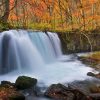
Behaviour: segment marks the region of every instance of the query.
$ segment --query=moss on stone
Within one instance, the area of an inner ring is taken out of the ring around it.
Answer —
[[[35,86],[37,82],[37,79],[25,76],[19,76],[16,81],[15,84],[16,88],[19,89],[23,89],[21,90],[26,89],[27,89]]]

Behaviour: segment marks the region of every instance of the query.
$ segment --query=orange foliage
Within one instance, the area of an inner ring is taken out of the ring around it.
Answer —
[[[17,17],[16,10],[14,9],[10,14],[9,19],[16,20],[26,18],[26,17],[30,19],[31,20],[35,19],[39,19],[41,21],[48,21],[46,22],[51,21],[52,23],[52,19],[56,19],[57,24],[60,24],[57,26],[61,26],[61,16],[60,9],[58,1],[58,0],[19,0],[17,6],[14,8],[16,8],[17,7],[19,15]],[[100,5],[98,6],[96,6],[100,3],[99,0],[79,0],[82,1],[82,6],[79,1],[78,3],[77,1],[77,5],[73,0],[68,0],[68,2],[64,0],[60,0],[61,1],[61,5],[60,6],[61,6],[62,14],[63,22],[64,20],[63,24],[66,25],[65,22],[65,20],[71,16],[73,17],[82,19],[82,15],[81,11],[83,10],[85,15],[85,20],[88,21],[86,20],[96,19],[94,20],[100,19],[100,15],[97,12],[97,7],[99,10]],[[10,0],[10,7],[12,8],[14,6],[15,2],[15,0]],[[94,9],[94,12],[92,12],[93,10]],[[69,20],[68,25],[70,22]],[[94,8],[92,8],[93,6]],[[82,23],[81,21],[80,23]]]

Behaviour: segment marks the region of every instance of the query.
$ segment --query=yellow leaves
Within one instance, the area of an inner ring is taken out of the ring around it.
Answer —
[[[31,21],[35,23],[39,21],[40,23],[42,22],[46,23],[50,23],[51,26],[53,21],[55,25],[55,26],[59,26],[60,29],[61,27],[61,20],[64,20],[62,21],[64,26],[64,27],[69,28],[72,26],[77,27],[75,26],[79,27],[83,25],[84,24],[82,20],[83,20],[83,16],[85,16],[84,19],[86,25],[87,23],[87,22],[95,20],[95,21],[99,22],[100,18],[99,12],[100,6],[100,1],[98,0],[77,0],[77,3],[76,0],[60,0],[60,7],[58,0],[18,0],[17,5],[10,13],[9,20],[13,21],[17,21],[21,22],[26,21],[28,23],[32,22]],[[15,0],[10,0],[10,5],[11,9],[13,6],[14,8]],[[92,22],[88,23],[91,25]],[[62,15],[62,19],[61,18]],[[74,22],[71,22],[72,21]],[[71,25],[72,24],[74,25]]]

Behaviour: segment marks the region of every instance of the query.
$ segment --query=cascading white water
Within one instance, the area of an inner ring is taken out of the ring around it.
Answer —
[[[40,53],[45,62],[48,63],[54,61],[55,61],[56,55],[53,47],[51,42],[49,38],[45,33],[39,32],[29,32],[30,39],[32,40],[33,44],[36,44],[34,45],[38,48],[37,49]]]
[[[55,33],[47,32],[49,33],[47,33],[52,44],[54,50],[57,57],[59,57],[63,55],[61,49],[61,43],[59,38],[57,34]]]
[[[25,31],[20,31],[12,30],[10,31],[6,31],[2,33],[1,32],[0,41],[1,45],[0,46],[1,47],[0,50],[1,51],[0,56],[1,60],[0,58],[0,70],[2,74],[5,73],[6,73],[12,70],[17,69],[20,71],[22,70],[20,69],[31,69],[33,68],[34,70],[34,66],[37,66],[38,67],[43,65],[44,63],[44,61],[43,61],[41,56],[35,45],[34,46],[30,39],[27,32]]]
[[[61,45],[60,40],[57,34],[48,32],[48,33],[39,32],[35,32],[22,30],[9,30],[11,31],[6,31],[1,33],[0,36],[0,74],[5,74],[1,76],[0,79],[1,81],[4,77],[5,80],[9,80],[9,76],[11,80],[15,80],[17,76],[25,74],[23,75],[26,75],[33,76],[37,78],[47,84],[49,84],[57,82],[68,82],[76,80],[86,79],[87,77],[86,73],[91,70],[90,68],[86,67],[78,61],[77,60],[73,61],[68,61],[71,60],[71,56],[63,56],[67,59],[66,62],[58,61],[58,58],[61,58],[63,55],[61,49]],[[6,74],[7,73],[9,74]]]

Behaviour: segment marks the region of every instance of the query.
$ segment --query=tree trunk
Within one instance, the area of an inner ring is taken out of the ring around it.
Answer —
[[[10,1],[11,0],[4,0],[5,2],[4,9],[5,7],[4,14],[0,19],[3,23],[7,23],[9,15],[10,9],[10,5],[9,7]]]
[[[58,0],[58,3],[60,11],[61,22],[62,28],[64,28],[63,25],[63,19],[61,6],[61,0]]]

